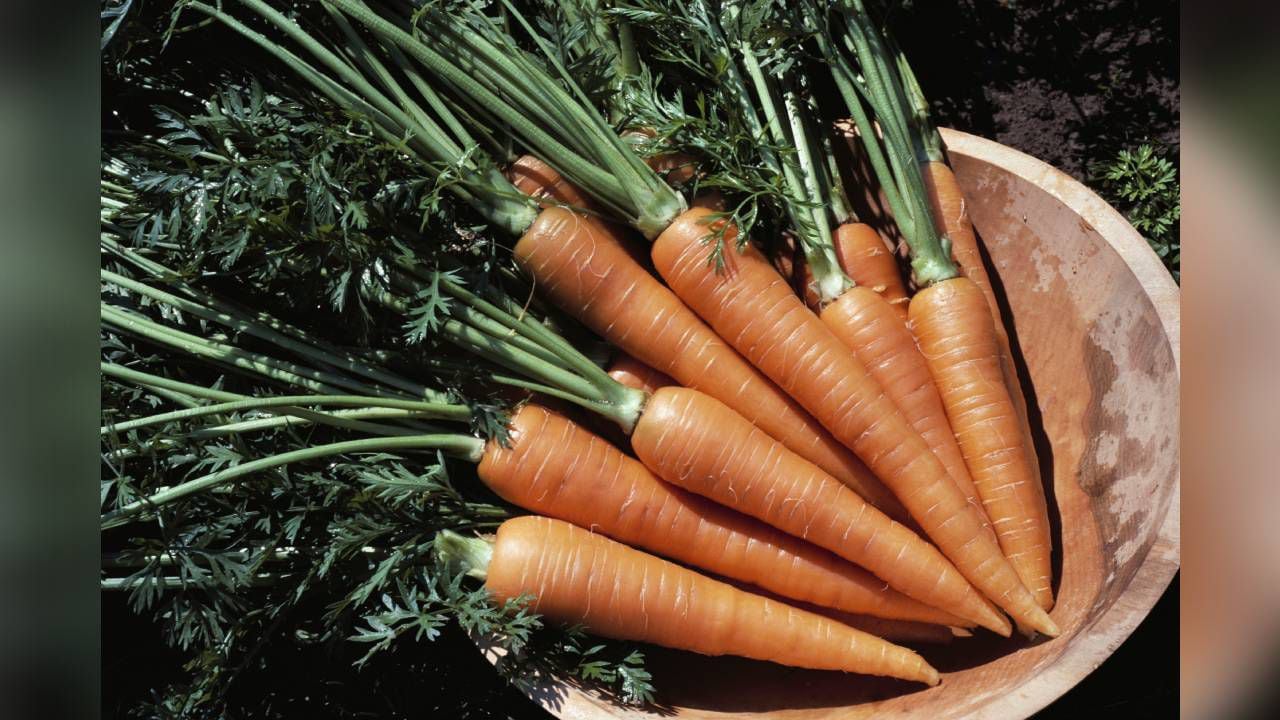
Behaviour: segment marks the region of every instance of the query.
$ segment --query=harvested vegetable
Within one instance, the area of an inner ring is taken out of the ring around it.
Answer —
[[[692,457],[676,456],[665,441],[639,443],[670,424],[697,420],[700,411],[682,412],[677,419],[664,410],[667,399],[700,402],[701,414],[712,413],[710,429],[737,422],[749,434],[741,446],[744,471],[760,461],[766,477],[776,462],[791,462],[791,471],[808,472],[807,493],[827,491],[822,501],[859,522],[842,537],[827,534],[816,543],[864,565],[903,593],[953,614],[940,613],[888,591],[874,578],[756,523],[669,487],[600,439],[539,407],[525,407],[512,417],[511,449],[465,434],[390,428],[386,437],[347,441],[257,460],[193,479],[130,502],[104,517],[103,528],[116,527],[170,504],[252,473],[303,460],[365,450],[436,450],[479,465],[479,477],[505,498],[528,509],[568,519],[718,573],[757,584],[784,595],[852,611],[962,625],[956,616],[1008,632],[1000,618],[984,608],[973,590],[930,545],[876,511],[829,476],[789,451],[718,402],[689,389],[668,387],[646,402],[645,394],[618,384],[531,318],[515,316],[437,274],[434,281],[458,303],[438,324],[442,335],[467,350],[528,375],[531,381],[495,376],[496,381],[540,391],[589,409],[636,433],[635,446],[642,460],[665,479],[714,496],[704,485],[715,471],[697,463],[725,446],[715,435],[671,434],[672,441],[694,450]],[[268,368],[276,378],[317,394],[309,403],[386,405],[392,416],[470,421],[468,408],[447,403],[376,399],[377,389],[365,382],[252,353],[191,335],[104,303],[103,321],[126,332],[199,356],[229,358],[250,368]],[[236,326],[236,318],[199,303],[104,270],[104,282],[213,321]],[[156,279],[172,278],[174,273],[113,242],[106,247]],[[733,505],[767,522],[776,521],[745,495]],[[264,333],[279,344],[314,355],[309,345],[276,333]],[[737,549],[761,551],[768,563],[744,562]],[[377,426],[346,418],[333,420],[358,430],[377,430]],[[332,399],[323,394],[341,392],[360,393],[356,398]],[[262,400],[262,406],[291,407],[286,400]],[[870,534],[846,548],[851,531]],[[797,535],[802,528],[788,519],[781,528]],[[770,485],[744,476],[741,481],[764,490]],[[393,308],[399,301],[388,293],[379,298]],[[921,564],[899,564],[903,557],[920,558]],[[315,420],[326,416],[305,410],[302,417]],[[412,285],[411,277],[400,275],[401,284]],[[437,397],[421,389],[419,396]]]
[[[840,265],[858,287],[870,289],[883,297],[905,324],[907,304],[909,300],[895,253],[890,250],[881,236],[874,228],[864,223],[847,222],[838,226],[834,232],[833,241]]]
[[[631,356],[621,352],[609,365],[608,374],[616,381],[624,385],[651,393],[662,387],[676,384],[673,379],[640,362]]]
[[[492,542],[445,532],[436,539],[437,552],[472,576],[484,580],[485,587],[499,602],[532,594],[534,611],[567,624],[583,623],[602,636],[648,642],[710,655],[736,655],[793,666],[887,676],[937,685],[939,674],[915,653],[829,619],[744,592],[574,526],[547,518],[527,517],[504,522]]]
[[[656,269],[684,302],[856,453],[897,496],[926,533],[978,588],[1023,625],[1056,636],[1058,627],[1038,605],[985,526],[983,514],[929,448],[919,432],[887,396],[883,387],[822,321],[810,314],[755,247],[717,256],[719,268],[705,261],[706,247],[721,238],[728,244],[737,230],[712,213],[694,208],[680,215],[655,241],[652,253]],[[705,55],[718,58],[724,74],[714,80],[731,85],[742,109],[743,122],[757,134],[767,133],[774,145],[795,149],[788,157],[762,150],[763,161],[787,187],[785,207],[803,247],[821,305],[839,302],[850,282],[840,270],[830,240],[825,210],[835,181],[817,152],[819,145],[805,129],[803,104],[791,91],[781,90],[755,53],[753,31],[772,38],[757,16],[739,22],[732,9],[719,15],[694,2],[687,11],[664,5],[711,45]],[[892,91],[881,74],[860,55],[865,94],[878,97]],[[923,196],[905,196],[909,212],[900,219],[907,229],[929,221]],[[916,246],[912,255],[917,267],[938,261]],[[857,94],[850,88],[850,110],[866,124]],[[898,128],[888,125],[885,136],[893,143]],[[934,437],[954,444],[952,435],[934,433]],[[819,37],[823,21],[815,20]],[[837,77],[852,81],[852,73]],[[899,154],[902,145],[890,145]]]

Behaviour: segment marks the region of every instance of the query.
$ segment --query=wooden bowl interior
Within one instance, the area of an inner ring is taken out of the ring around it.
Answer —
[[[1177,568],[1178,427],[1177,290],[1143,241],[1112,209],[1071,178],[1007,147],[952,131],[946,134],[954,168],[970,202],[970,214],[983,239],[1020,362],[1051,510],[1057,604],[1051,615],[1064,631],[1059,639],[1030,643],[985,633],[947,645],[918,648],[945,676],[937,688],[838,673],[798,670],[734,658],[710,658],[656,648],[647,650],[661,706],[645,709],[626,708],[578,686],[551,679],[529,695],[562,718],[635,718],[662,715],[694,719],[749,713],[755,717],[804,720],[898,716],[948,718],[1028,716],[1073,686],[1106,658],[1148,612]]]

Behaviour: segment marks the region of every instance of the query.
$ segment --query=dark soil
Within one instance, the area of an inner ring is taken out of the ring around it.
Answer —
[[[1119,149],[1150,141],[1176,151],[1179,139],[1178,3],[1172,0],[1054,0],[1031,2],[1012,0],[960,0],[956,2],[906,2],[889,20],[934,106],[939,124],[985,136],[1033,155],[1085,181],[1092,166],[1113,156]]]

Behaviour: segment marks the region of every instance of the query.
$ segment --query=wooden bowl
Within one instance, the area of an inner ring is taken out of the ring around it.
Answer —
[[[627,708],[576,684],[550,677],[525,690],[535,702],[565,720],[669,716],[696,720],[742,716],[800,720],[900,717],[1009,719],[1027,717],[1055,700],[1102,663],[1139,624],[1166,588],[1179,564],[1179,289],[1141,236],[1111,207],[1078,182],[1042,162],[993,142],[955,131],[943,131],[953,165],[970,204],[970,215],[985,243],[998,293],[1002,295],[1031,413],[1051,508],[1057,601],[1051,617],[1064,629],[1060,638],[1045,641],[1003,640],[987,632],[943,646],[918,648],[944,675],[936,688],[854,675],[793,669],[735,658],[710,658],[652,647],[647,653],[660,698],[657,708]]]

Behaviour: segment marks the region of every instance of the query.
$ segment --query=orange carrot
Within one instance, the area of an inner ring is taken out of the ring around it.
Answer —
[[[985,530],[995,539],[990,523],[951,426],[933,377],[910,331],[883,296],[868,288],[859,286],[848,290],[819,313],[822,321],[855,355],[926,443],[979,516]]]
[[[478,468],[480,479],[505,500],[533,512],[555,517],[688,565],[755,585],[783,596],[846,612],[947,625],[970,625],[957,617],[904,596],[864,570],[757,521],[661,481],[640,463],[566,418],[531,403],[517,410],[510,421],[510,448],[490,441]]]
[[[903,594],[1006,635],[1011,630],[1006,619],[997,613],[941,553],[906,527],[889,519],[819,468],[790,451],[723,404],[703,394],[676,387],[666,387],[652,394],[632,434],[632,447],[641,461],[663,479],[822,547],[874,573]]]
[[[687,184],[699,174],[697,160],[694,156],[680,152],[662,152],[644,157],[645,163],[669,185],[679,188]],[[633,141],[638,144],[642,144],[656,137],[656,133],[651,127],[636,127],[623,132],[622,137]]]
[[[866,223],[844,223],[837,228],[832,239],[841,268],[851,277],[856,285],[873,290],[884,298],[905,324],[909,299],[895,255],[887,246],[877,231]]]
[[[532,155],[522,155],[507,168],[507,177],[519,191],[536,199],[552,201],[546,205],[556,203],[589,210],[593,209],[597,206],[588,196],[566,180],[548,164]]]
[[[724,252],[725,268],[719,269],[707,262],[710,212],[697,208],[686,211],[656,239],[651,253],[656,268],[677,295],[756,366],[797,400],[853,451],[895,492],[920,526],[974,586],[1025,626],[1056,637],[1058,628],[1021,583],[1015,571],[983,529],[982,520],[926,444],[859,361],[791,291],[759,251],[749,246],[741,252]],[[732,227],[725,242],[734,242]]]
[[[462,557],[471,574],[484,577],[485,588],[500,602],[532,595],[532,610],[558,623],[582,625],[599,636],[652,643],[708,655],[735,655],[797,667],[845,671],[907,679],[937,685],[939,674],[914,652],[820,616],[754,595],[561,521],[533,516],[511,519],[501,525],[491,546],[480,548],[472,541],[447,532],[437,536],[436,545],[445,557]]]
[[[937,229],[951,240],[953,257],[964,275],[981,289],[993,321],[1000,354],[1000,367],[1002,376],[1020,423],[1024,450],[1036,480],[1034,490],[1039,496],[1039,504],[1046,507],[1044,512],[1035,516],[1038,523],[1042,519],[1047,528],[1047,505],[1039,475],[1040,463],[1031,433],[1026,399],[1014,364],[1011,346],[992,285],[981,256],[976,235],[968,214],[965,199],[953,172],[944,162],[933,161],[920,164]],[[1054,602],[1051,590],[1036,592],[1037,599],[1045,609],[1051,608]]]
[[[903,507],[864,465],[789,398],[715,334],[669,290],[632,259],[613,229],[595,219],[553,206],[544,210],[514,248],[515,260],[538,282],[538,287],[552,302],[607,340],[644,363],[672,377],[683,386],[700,390],[726,403],[786,445],[823,468],[890,515],[905,519]]]
[[[610,364],[608,371],[609,376],[621,384],[651,393],[659,388],[677,384],[673,379],[640,362],[626,353],[619,353]]]
[[[568,181],[552,167],[535,156],[526,154],[518,158],[508,166],[506,176],[516,188],[526,195],[585,210],[595,210],[598,206],[590,197]],[[646,163],[670,184],[678,187],[692,180],[696,173],[696,165],[692,156],[680,153],[665,153],[646,158]]]
[[[1024,585],[1036,595],[1038,601],[1052,603],[1049,529],[1043,492],[1025,451],[1020,425],[1001,372],[997,335],[980,288],[969,279],[961,277],[935,284],[917,294],[911,303],[910,323],[942,396],[949,417],[978,491],[994,525],[1002,550],[1017,571]]]

